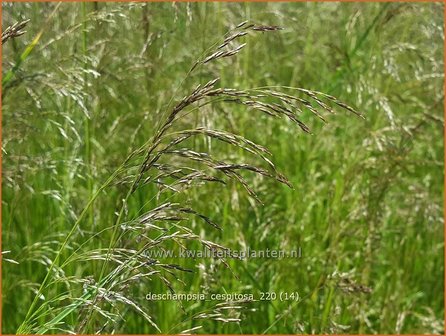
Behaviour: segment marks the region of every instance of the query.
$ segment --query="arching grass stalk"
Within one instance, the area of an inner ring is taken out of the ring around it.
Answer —
[[[335,104],[354,114],[359,115],[354,109],[331,96],[319,92],[296,88],[306,99],[270,89],[247,89],[243,90],[215,86],[220,78],[214,78],[205,83],[201,83],[170,108],[172,97],[163,115],[153,137],[142,146],[131,154],[93,195],[65,239],[48,271],[26,316],[25,320],[18,329],[18,333],[29,333],[36,330],[40,333],[56,328],[62,320],[84,304],[89,304],[87,314],[75,328],[79,332],[90,329],[90,324],[95,322],[95,312],[100,310],[100,301],[106,299],[109,292],[116,297],[114,280],[124,276],[128,272],[136,270],[128,261],[133,260],[138,263],[137,257],[144,251],[153,247],[151,238],[142,248],[128,249],[124,257],[125,262],[119,261],[119,266],[106,275],[107,267],[113,258],[120,238],[119,231],[126,205],[133,192],[143,185],[165,180],[173,179],[173,183],[190,185],[199,182],[224,182],[220,176],[240,184],[252,198],[262,204],[259,198],[240,172],[249,172],[271,178],[292,188],[290,181],[278,171],[273,163],[267,156],[271,154],[268,149],[240,135],[223,130],[200,127],[172,132],[173,128],[181,117],[190,112],[195,106],[219,99],[221,103],[229,104],[251,109],[273,118],[286,118],[306,133],[310,133],[310,128],[299,118],[304,109],[323,119],[314,105],[317,105],[320,110],[332,113],[331,104]],[[47,302],[35,310],[38,300],[49,285],[52,273],[58,265],[61,254],[77,228],[89,212],[96,198],[117,176],[121,171],[128,172],[128,163],[137,156],[137,164],[132,166],[139,169],[136,175],[129,175],[132,181],[120,208],[106,252],[98,258],[103,261],[98,280],[79,298],[71,298],[74,302],[67,305],[46,324],[34,327],[32,321],[46,313]],[[247,43],[240,44],[239,40],[250,33],[281,30],[281,27],[250,24],[246,21],[235,27],[232,33],[224,37],[220,44],[198,59],[186,75],[186,80],[198,66],[205,65],[216,60],[237,55]],[[265,167],[247,163],[221,161],[214,157],[214,153],[199,153],[193,148],[184,147],[179,149],[178,145],[186,145],[185,141],[199,136],[208,139],[215,139],[246,151],[260,159]],[[193,209],[179,203],[175,205],[169,202],[157,206],[131,222],[134,231],[145,230],[152,217],[162,221],[171,218],[183,219],[184,214],[197,216],[213,227],[222,230],[219,225]],[[184,226],[183,239],[198,240],[208,249],[226,249],[220,245],[202,239]],[[156,259],[153,264],[142,263],[140,267],[146,267],[152,270],[158,266],[182,271],[186,271],[177,265],[161,265]],[[129,304],[141,314],[159,331],[152,318],[133,302],[125,298],[124,303]],[[186,161],[198,163],[198,167],[185,173],[180,163]],[[162,234],[158,244],[167,239],[173,239],[177,232],[171,235]],[[167,159],[173,157],[177,160]]]

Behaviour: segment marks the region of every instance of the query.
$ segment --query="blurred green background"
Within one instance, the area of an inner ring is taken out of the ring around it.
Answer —
[[[338,108],[336,115],[328,115],[326,125],[309,114],[302,115],[314,134],[308,136],[286,120],[275,120],[235,105],[231,108],[210,105],[182,120],[180,126],[187,129],[197,126],[228,130],[270,148],[275,166],[293,182],[294,191],[271,180],[250,175],[249,182],[265,205],[256,204],[238,184],[208,185],[192,188],[178,197],[223,226],[221,233],[193,219],[187,226],[206,239],[233,249],[302,249],[302,258],[227,260],[231,270],[217,259],[176,260],[195,273],[178,272],[173,278],[166,274],[176,292],[243,293],[298,292],[301,299],[295,302],[277,300],[252,302],[227,310],[226,320],[190,318],[195,314],[215,309],[216,302],[183,302],[184,308],[172,301],[149,302],[143,297],[150,292],[167,292],[166,284],[158,278],[140,280],[128,288],[126,294],[148,313],[163,333],[176,333],[199,326],[193,333],[444,333],[443,138],[444,65],[443,60],[443,3],[104,3],[36,3],[3,3],[2,28],[29,18],[25,34],[3,44],[2,71],[14,75],[2,86],[2,250],[7,251],[2,262],[3,333],[15,333],[24,318],[59,246],[91,196],[132,150],[144,144],[153,134],[173,95],[176,102],[200,84],[220,76],[219,86],[241,89],[280,85],[311,89],[333,95],[365,114],[366,121]],[[236,56],[213,63],[181,83],[198,57],[231,28],[245,20],[258,24],[282,26],[281,31],[245,36],[246,47]],[[127,187],[119,185],[106,189],[94,204],[89,218],[81,223],[62,258],[96,233],[112,225]],[[86,327],[85,332],[153,333],[157,330],[130,306],[116,302],[115,310],[124,317],[103,327],[100,316]],[[157,205],[156,186],[148,186],[132,195],[126,209],[130,218]],[[221,159],[229,158],[244,162],[248,154],[198,137],[192,144],[196,151],[212,150]],[[64,276],[79,279],[97,278],[98,264],[82,258],[64,268]],[[82,312],[71,313],[54,332],[76,331],[82,321]],[[35,321],[43,326],[59,308],[70,303],[68,299],[49,304],[46,314]],[[85,251],[108,247],[109,231],[85,244]],[[67,289],[56,284],[38,302],[49,301]],[[34,49],[14,68],[24,51],[41,32],[41,37]],[[82,281],[68,290],[74,296],[82,292]]]

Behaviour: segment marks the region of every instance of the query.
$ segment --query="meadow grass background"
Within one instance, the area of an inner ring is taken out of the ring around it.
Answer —
[[[443,164],[443,4],[435,3],[63,3],[55,11],[56,3],[2,3],[3,27],[30,18],[25,34],[3,44],[3,79],[38,33],[42,32],[39,42],[2,87],[2,250],[7,251],[2,261],[2,333],[14,333],[23,321],[54,256],[90,197],[129,154],[151,138],[173,94],[176,102],[198,85],[220,76],[219,87],[243,88],[279,85],[312,89],[333,95],[365,114],[366,121],[338,108],[336,115],[329,115],[326,125],[309,114],[302,116],[314,134],[305,134],[289,122],[264,117],[248,108],[208,106],[182,120],[181,127],[204,126],[234,132],[270,148],[277,168],[291,180],[294,190],[270,180],[249,174],[249,184],[257,191],[264,205],[255,203],[238,184],[198,186],[176,197],[222,225],[221,233],[193,218],[185,225],[206,239],[233,249],[302,249],[302,258],[227,260],[231,270],[217,259],[174,260],[195,273],[175,272],[177,279],[162,270],[176,292],[238,293],[299,292],[299,302],[254,302],[241,304],[242,308],[227,309],[226,321],[216,321],[210,314],[218,302],[184,302],[184,311],[177,302],[147,302],[144,295],[169,291],[160,278],[143,278],[127,288],[125,294],[149,314],[164,334],[201,326],[196,333],[443,333],[444,305]],[[180,83],[197,58],[228,29],[245,20],[258,24],[282,26],[284,30],[246,36],[247,45],[237,56],[213,63],[184,82]],[[37,305],[47,303],[34,327],[43,325],[73,298],[82,294],[84,282],[97,280],[102,263],[81,256],[57,276],[81,279],[69,289],[61,282],[46,290]],[[62,259],[96,233],[113,225],[128,186],[118,184],[103,190],[61,255]],[[104,318],[96,313],[87,325],[82,325],[82,311],[72,312],[54,332],[70,330],[88,332],[153,333],[157,330],[129,305],[116,302],[115,307],[102,308],[124,317],[104,326]],[[160,203],[154,196],[158,187],[151,185],[137,191],[127,202],[126,217],[132,218]],[[192,144],[196,151],[213,151],[218,157],[244,161],[247,154],[232,147],[197,137]],[[111,234],[108,230],[83,246],[84,252],[108,248]],[[209,314],[203,320],[190,317],[206,310]],[[49,302],[63,292],[70,294],[66,299]],[[128,240],[123,246],[139,244]]]

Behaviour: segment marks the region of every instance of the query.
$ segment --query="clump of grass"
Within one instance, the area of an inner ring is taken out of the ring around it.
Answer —
[[[295,124],[305,133],[311,133],[310,129],[300,118],[307,110],[325,122],[324,112],[333,113],[333,104],[361,117],[356,110],[334,97],[317,91],[288,87],[267,87],[244,89],[217,86],[219,78],[215,78],[200,84],[171,107],[171,100],[153,137],[128,157],[96,192],[78,218],[56,254],[28,312],[17,333],[45,333],[52,330],[83,332],[105,332],[122,320],[121,307],[131,308],[139,314],[158,331],[162,330],[141,305],[126,294],[131,284],[141,279],[158,278],[169,291],[174,292],[171,281],[179,281],[176,272],[192,272],[179,265],[147,258],[148,252],[169,243],[177,244],[180,248],[187,249],[187,245],[197,241],[205,248],[213,251],[228,248],[202,238],[185,225],[191,216],[199,218],[213,229],[223,230],[219,223],[184,203],[161,202],[161,193],[172,192],[167,196],[168,200],[190,187],[210,183],[228,184],[232,181],[241,185],[250,197],[261,203],[260,199],[244,175],[246,172],[273,179],[292,188],[291,183],[276,167],[267,148],[232,132],[200,126],[190,129],[182,129],[179,121],[193,113],[200,113],[202,108],[220,105],[236,105],[275,118],[284,118]],[[127,192],[117,212],[118,216],[114,224],[95,234],[76,247],[70,245],[70,239],[82,223],[95,201],[105,189],[117,184],[126,186]],[[277,26],[259,25],[243,22],[230,31],[203,54],[194,64],[186,75],[186,79],[192,78],[196,70],[215,61],[236,56],[248,42],[238,43],[248,35],[263,32],[276,32],[283,29]],[[203,137],[216,140],[247,152],[264,164],[225,161],[218,158],[218,152],[199,152],[194,149],[190,140],[196,137]],[[150,210],[140,212],[134,219],[128,219],[127,205],[134,193],[151,184],[155,184],[160,188],[155,195],[150,196],[146,203],[156,200],[157,205]],[[65,266],[80,262],[101,262],[100,273],[88,278],[65,274]],[[221,312],[226,309],[239,309],[243,306],[230,302],[228,307],[218,306],[212,312],[195,315],[194,319],[209,318],[226,323],[241,321],[238,317],[225,317]],[[105,234],[109,238],[108,248],[85,249],[92,240]],[[39,299],[45,296],[51,287],[64,284],[67,291],[39,303]],[[76,317],[72,326],[65,323],[68,317],[73,318],[73,313]],[[82,286],[82,295],[76,296],[76,287]],[[225,260],[221,259],[222,263],[229,268]]]

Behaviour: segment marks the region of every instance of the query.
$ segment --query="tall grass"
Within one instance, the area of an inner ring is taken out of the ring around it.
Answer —
[[[443,293],[442,180],[442,88],[443,72],[441,4],[215,4],[211,3],[151,4],[5,4],[3,8],[5,26],[30,19],[25,34],[13,37],[3,47],[3,70],[14,74],[3,87],[3,253],[3,331],[7,333],[113,333],[177,333],[182,332],[205,333],[436,333],[443,331]],[[249,247],[255,250],[270,248],[289,250],[302,248],[303,258],[265,259],[210,258],[186,259],[150,257],[150,251],[189,250],[231,251]],[[299,292],[299,301],[146,301],[146,293],[179,293],[238,293]],[[35,49],[20,61],[20,55],[31,44]]]

